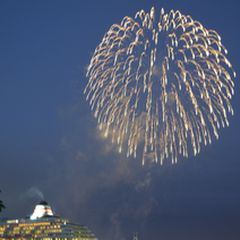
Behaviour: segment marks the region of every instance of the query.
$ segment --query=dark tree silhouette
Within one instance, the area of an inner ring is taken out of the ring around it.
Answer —
[[[6,208],[5,207],[2,201],[0,199],[0,211],[1,213],[2,209]],[[1,193],[1,189],[0,191]]]

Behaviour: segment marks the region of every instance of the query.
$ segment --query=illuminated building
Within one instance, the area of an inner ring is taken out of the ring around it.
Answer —
[[[85,226],[74,224],[65,219],[59,217],[54,215],[50,206],[45,201],[41,201],[35,208],[33,213],[30,218],[9,220],[3,221],[0,222],[0,239],[3,240],[29,240],[33,239],[50,240],[97,240],[93,233]]]

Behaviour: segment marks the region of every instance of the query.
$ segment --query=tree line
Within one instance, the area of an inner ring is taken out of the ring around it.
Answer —
[[[0,213],[5,207],[2,200],[0,200]],[[1,193],[1,189],[0,191]]]

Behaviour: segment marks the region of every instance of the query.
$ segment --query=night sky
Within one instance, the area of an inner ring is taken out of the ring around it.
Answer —
[[[131,240],[133,232],[139,232],[139,240],[152,240],[156,239],[171,240],[211,240],[220,239],[235,240],[240,239],[240,149],[239,139],[240,131],[240,95],[238,79],[236,80],[235,95],[232,102],[236,114],[230,118],[230,127],[220,131],[220,140],[207,147],[195,158],[183,159],[176,165],[166,164],[162,167],[155,164],[142,167],[140,159],[126,159],[125,154],[120,155],[107,139],[103,140],[96,128],[96,122],[85,99],[83,90],[87,82],[85,75],[93,51],[111,25],[120,22],[125,15],[134,16],[139,9],[149,10],[153,5],[159,8],[163,7],[167,10],[175,9],[198,20],[207,28],[215,29],[222,37],[223,43],[229,51],[229,58],[239,76],[240,40],[240,1],[236,0],[196,0],[174,1],[134,0],[108,1],[104,0],[26,1],[0,0],[0,124],[0,188],[2,192],[0,196],[7,208],[1,213],[0,217],[18,218],[30,215],[35,205],[40,199],[41,192],[57,214],[78,223],[87,225],[97,236],[100,240]]]

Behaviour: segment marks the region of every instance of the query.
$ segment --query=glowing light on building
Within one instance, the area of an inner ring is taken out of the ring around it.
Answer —
[[[47,203],[48,202],[42,201],[37,205],[36,206],[33,213],[30,217],[31,220],[35,220],[39,218],[41,218],[45,216],[53,216],[53,212],[51,208]]]

